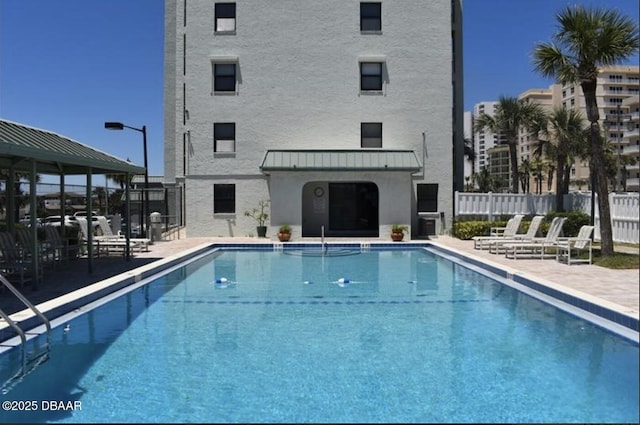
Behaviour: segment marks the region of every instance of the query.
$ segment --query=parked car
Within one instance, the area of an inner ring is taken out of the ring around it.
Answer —
[[[44,220],[44,224],[47,225],[56,226],[60,226],[61,222],[61,216],[57,215],[58,216],[47,216]],[[67,226],[72,226],[77,225],[77,221],[74,216],[65,215],[64,218],[64,225]]]

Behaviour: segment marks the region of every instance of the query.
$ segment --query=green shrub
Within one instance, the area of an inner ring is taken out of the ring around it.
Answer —
[[[562,235],[566,237],[574,237],[578,235],[580,228],[584,225],[590,225],[590,216],[582,211],[572,211],[570,212],[550,212],[546,214],[543,226],[546,222],[546,228],[544,228],[544,234],[547,231],[550,223],[554,217],[566,217],[567,219],[562,228]]]
[[[491,227],[494,227],[491,222],[485,221],[454,221],[452,228],[452,233],[454,237],[465,240],[471,239],[472,237],[480,235],[488,235]]]

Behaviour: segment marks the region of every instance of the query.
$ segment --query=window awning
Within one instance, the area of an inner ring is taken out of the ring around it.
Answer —
[[[260,167],[265,174],[274,171],[399,171],[418,172],[421,168],[414,151],[408,150],[268,150]]]

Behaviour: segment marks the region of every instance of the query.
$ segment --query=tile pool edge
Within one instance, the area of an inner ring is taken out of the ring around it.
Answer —
[[[628,329],[637,334],[640,332],[640,319],[630,312],[625,312],[626,308],[620,305],[586,293],[544,279],[538,278],[517,270],[511,269],[506,266],[475,257],[450,247],[430,242],[431,247],[446,254],[488,271],[493,274],[512,281],[525,287],[598,317]]]
[[[93,302],[155,274],[159,273],[181,262],[194,257],[215,247],[213,243],[205,243],[198,246],[179,253],[113,276],[36,305],[35,307],[51,321]],[[23,330],[29,330],[42,325],[42,321],[28,308],[9,315]],[[7,332],[10,327],[8,323],[4,322],[0,324],[0,342],[6,339],[2,337],[3,332]]]

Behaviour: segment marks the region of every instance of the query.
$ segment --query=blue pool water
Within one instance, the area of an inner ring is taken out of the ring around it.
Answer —
[[[375,250],[368,252],[321,256],[289,252],[251,251],[223,251],[204,257],[72,320],[54,329],[52,357],[2,397],[3,401],[29,400],[80,401],[82,410],[68,411],[0,412],[0,421],[108,422],[638,422],[639,345],[521,293],[486,276],[424,250]]]

